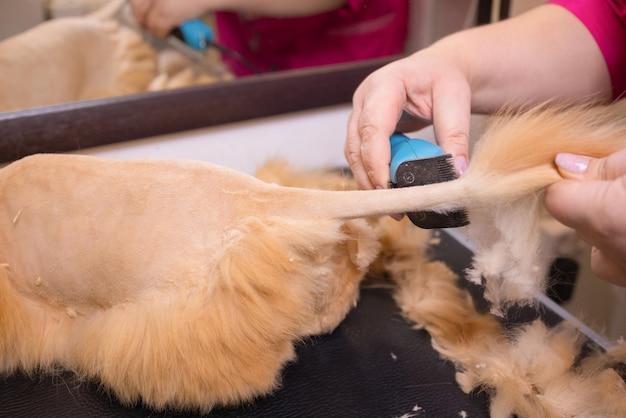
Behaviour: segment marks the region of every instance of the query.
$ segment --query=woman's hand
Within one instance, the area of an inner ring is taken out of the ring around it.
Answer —
[[[626,148],[605,158],[597,159],[573,154],[559,154],[556,159],[556,163],[564,180],[556,183],[548,188],[545,197],[545,206],[552,215],[562,223],[575,229],[582,239],[592,245],[591,266],[595,274],[604,279],[620,286],[626,286]]]
[[[521,15],[493,24],[480,26],[453,34],[408,57],[390,64],[370,75],[355,92],[344,152],[360,187],[366,189],[387,187],[390,156],[389,136],[394,132],[403,112],[433,123],[437,141],[445,152],[452,154],[457,173],[461,174],[467,166],[470,112],[490,113],[504,106],[529,105],[557,99],[572,101],[596,99],[609,100],[611,88],[610,78],[602,54],[590,32],[574,15],[560,6],[549,4],[537,7]]]
[[[389,180],[389,170],[390,152],[389,137],[396,131],[403,112],[427,122],[421,126],[434,121],[435,134],[441,147],[447,152],[452,154],[457,172],[461,173],[467,168],[471,97],[469,84],[462,71],[454,65],[424,49],[423,51],[387,65],[370,75],[357,89],[353,98],[353,110],[348,123],[347,139],[344,150],[345,156],[360,187],[364,189],[386,188]],[[414,125],[412,131],[420,127]]]
[[[207,12],[207,6],[203,1],[187,0],[132,0],[131,4],[135,18],[139,24],[145,27],[157,36],[164,38],[176,27],[187,20],[203,15]]]

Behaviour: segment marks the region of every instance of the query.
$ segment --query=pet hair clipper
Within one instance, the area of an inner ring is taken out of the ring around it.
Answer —
[[[391,179],[390,186],[394,188],[417,186],[450,181],[457,178],[450,154],[444,154],[442,149],[433,143],[424,140],[409,138],[402,134],[396,133],[390,137],[391,152],[390,175]],[[406,215],[416,226],[426,229],[461,227],[467,225],[469,221],[466,210],[461,209],[453,212],[441,213],[430,211],[410,212]]]
[[[172,31],[172,35],[184,41],[190,47],[198,51],[203,51],[213,44],[215,40],[214,34],[212,29],[202,21],[198,19],[191,19],[183,23]]]
[[[247,66],[253,73],[260,73],[261,71],[247,59],[239,53],[216,42],[215,36],[213,30],[203,21],[199,19],[192,19],[184,22],[172,31],[171,35],[175,38],[183,42],[194,50],[199,52],[203,52],[210,47],[215,48],[223,54],[227,55]]]

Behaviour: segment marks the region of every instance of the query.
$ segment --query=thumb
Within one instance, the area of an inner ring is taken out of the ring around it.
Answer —
[[[586,180],[613,180],[626,174],[626,148],[603,158],[595,158],[578,154],[562,153],[556,155],[555,162],[560,173],[565,179]]]
[[[589,242],[589,238],[583,229],[583,226],[589,226],[593,230],[599,228],[598,223],[605,221],[607,219],[598,215],[600,211],[604,211],[606,205],[610,202],[609,197],[612,192],[612,182],[604,181],[584,181],[566,180],[552,184],[546,191],[544,198],[544,203],[547,210],[560,222],[577,230],[580,236]]]
[[[462,175],[466,170],[468,165],[469,143],[469,133],[471,113],[471,93],[466,79],[459,77],[454,83],[455,78],[450,78],[450,83],[439,83],[433,87],[433,95],[438,99],[433,101],[433,118],[435,134],[438,142],[444,151],[452,155],[455,168],[458,175]]]
[[[565,181],[557,182],[548,187],[544,199],[545,206],[556,219],[578,231],[579,235],[588,242],[594,243],[598,240],[593,235],[600,231],[606,231],[611,223],[621,224],[618,218],[622,216],[624,202],[626,201],[626,148],[603,158],[596,158],[574,154],[563,153],[556,156],[555,162]]]

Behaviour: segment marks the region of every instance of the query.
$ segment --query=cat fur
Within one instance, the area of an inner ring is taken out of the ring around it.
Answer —
[[[543,282],[534,254],[534,216],[518,210],[537,207],[541,190],[561,178],[552,162],[557,152],[566,151],[601,157],[626,146],[626,121],[619,105],[590,107],[539,107],[526,112],[501,115],[476,146],[468,172],[455,181],[413,188],[369,191],[345,190],[317,190],[271,184],[233,170],[201,162],[170,160],[110,160],[84,156],[43,154],[26,157],[0,169],[0,371],[48,369],[60,365],[84,377],[97,379],[125,403],[143,402],[153,408],[209,410],[216,405],[233,405],[269,392],[279,384],[281,368],[294,357],[293,343],[306,336],[332,330],[356,301],[360,281],[379,255],[382,235],[364,218],[407,211],[468,209],[478,244],[473,275],[484,275],[488,295],[496,308],[521,300],[527,303]],[[479,227],[492,224],[486,232]]]
[[[28,30],[8,38],[0,42],[0,111],[11,111],[70,102],[162,90],[212,82],[223,79],[229,79],[233,76],[226,72],[215,51],[207,52],[207,62],[216,69],[214,75],[204,72],[196,65],[176,51],[169,49],[159,51],[152,47],[132,24],[122,24],[119,14],[124,13],[128,21],[133,22],[126,0],[112,0],[100,9],[85,17],[65,17],[48,20]]]
[[[471,296],[458,285],[458,278],[444,263],[427,258],[418,239],[399,243],[385,263],[386,270],[397,286],[394,297],[404,316],[431,336],[433,348],[445,359],[453,363],[457,369],[456,380],[465,393],[484,391],[490,398],[490,417],[495,418],[508,418],[514,416],[521,418],[560,418],[564,417],[599,418],[626,416],[626,384],[618,371],[620,363],[626,360],[626,344],[619,342],[604,352],[596,348],[583,348],[585,338],[573,324],[563,322],[550,329],[539,319],[529,323],[504,328],[497,316],[477,310]]]

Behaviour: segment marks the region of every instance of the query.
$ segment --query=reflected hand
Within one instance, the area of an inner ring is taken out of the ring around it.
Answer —
[[[389,142],[390,135],[403,127],[398,125],[403,111],[420,119],[434,122],[435,134],[440,146],[448,153],[452,154],[457,172],[461,174],[467,166],[471,101],[470,88],[467,78],[458,67],[426,49],[410,56],[392,63],[376,71],[366,78],[356,91],[353,98],[353,110],[349,119],[347,137],[344,153],[359,186],[364,189],[386,188],[389,180],[390,147]]]
[[[559,221],[575,229],[582,239],[592,245],[591,266],[595,274],[604,279],[620,286],[626,286],[626,219],[624,212],[626,205],[626,148],[605,158],[598,159],[570,154],[558,154],[556,162],[560,172],[565,179],[550,186],[545,195],[545,207]]]
[[[135,18],[139,24],[145,27],[157,36],[164,38],[176,27],[187,20],[200,16],[208,12],[207,7],[203,2],[192,0],[181,1],[179,0],[131,0],[131,5]]]

